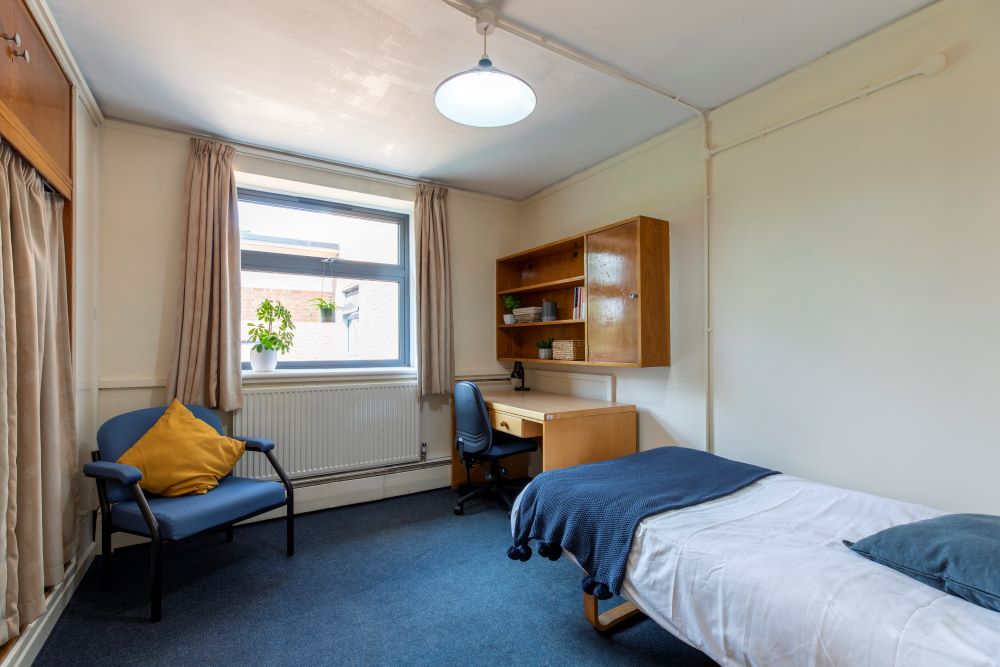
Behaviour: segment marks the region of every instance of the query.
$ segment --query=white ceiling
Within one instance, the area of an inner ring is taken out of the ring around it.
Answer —
[[[665,99],[589,70],[498,30],[488,43],[494,64],[527,80],[538,94],[537,111],[519,125],[480,130],[457,125],[436,113],[432,91],[444,77],[476,64],[482,46],[472,19],[436,0],[168,0],[47,0],[105,115],[157,126],[206,133],[233,140],[444,183],[518,200],[684,121],[688,116]],[[923,6],[929,0],[660,0],[547,2],[510,0],[493,3],[507,16],[711,108],[732,99]]]

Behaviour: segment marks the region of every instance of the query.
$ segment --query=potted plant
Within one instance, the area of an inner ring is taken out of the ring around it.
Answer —
[[[319,311],[321,323],[330,323],[335,322],[335,311],[337,307],[336,302],[332,300],[328,301],[323,297],[316,297],[311,300]]]
[[[248,340],[251,344],[250,364],[254,372],[272,372],[276,369],[278,352],[287,352],[292,346],[294,325],[291,312],[279,301],[275,302],[265,298],[256,309],[257,323],[248,323]]]
[[[552,350],[554,338],[550,337],[544,339],[536,340],[534,344],[538,350],[539,359],[552,359],[553,355],[553,350]]]
[[[503,315],[503,320],[505,324],[515,324],[515,318],[513,311],[520,306],[520,300],[511,295],[503,295],[503,303],[505,308],[508,312]]]

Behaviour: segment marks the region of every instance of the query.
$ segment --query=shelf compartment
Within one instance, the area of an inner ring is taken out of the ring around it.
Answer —
[[[530,293],[534,292],[547,291],[560,288],[567,288],[583,286],[585,277],[582,275],[567,278],[549,281],[510,289],[502,290],[497,292],[498,296]]]
[[[500,357],[498,360],[502,362],[512,363],[518,361],[524,363],[553,364],[591,366],[620,367],[636,368],[642,366],[638,363],[622,362],[595,362],[584,360],[570,360],[540,359],[536,357],[516,356],[518,357]]]
[[[575,324],[582,324],[586,321],[582,319],[564,319],[562,320],[545,321],[524,323],[506,324],[501,324],[497,327],[506,329],[513,328],[549,326]]]

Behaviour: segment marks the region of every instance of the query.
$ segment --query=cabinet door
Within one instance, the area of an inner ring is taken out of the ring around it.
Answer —
[[[0,41],[0,101],[7,107],[3,114],[8,124],[7,130],[17,130],[17,136],[7,137],[18,151],[55,186],[65,195],[69,195],[72,169],[72,154],[73,90],[58,61],[49,48],[40,30],[35,23],[23,0],[0,0],[0,29],[9,34],[17,33],[21,39],[20,50],[30,53],[30,60],[14,57],[15,46],[8,42]]]
[[[587,359],[593,362],[638,363],[639,357],[638,231],[638,220],[587,235]]]

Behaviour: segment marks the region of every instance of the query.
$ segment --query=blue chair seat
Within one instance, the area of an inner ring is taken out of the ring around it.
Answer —
[[[222,479],[216,488],[206,494],[175,497],[148,496],[148,503],[157,521],[161,537],[171,540],[180,540],[206,530],[227,524],[269,508],[284,505],[286,498],[285,489],[281,483],[228,476]],[[111,509],[113,522],[116,527],[148,536],[148,527],[136,502],[127,501],[114,504]]]
[[[492,444],[490,448],[484,452],[478,454],[478,458],[489,460],[498,459],[525,452],[537,451],[537,442],[531,439],[527,439],[512,435],[503,431],[493,430],[492,437]]]

